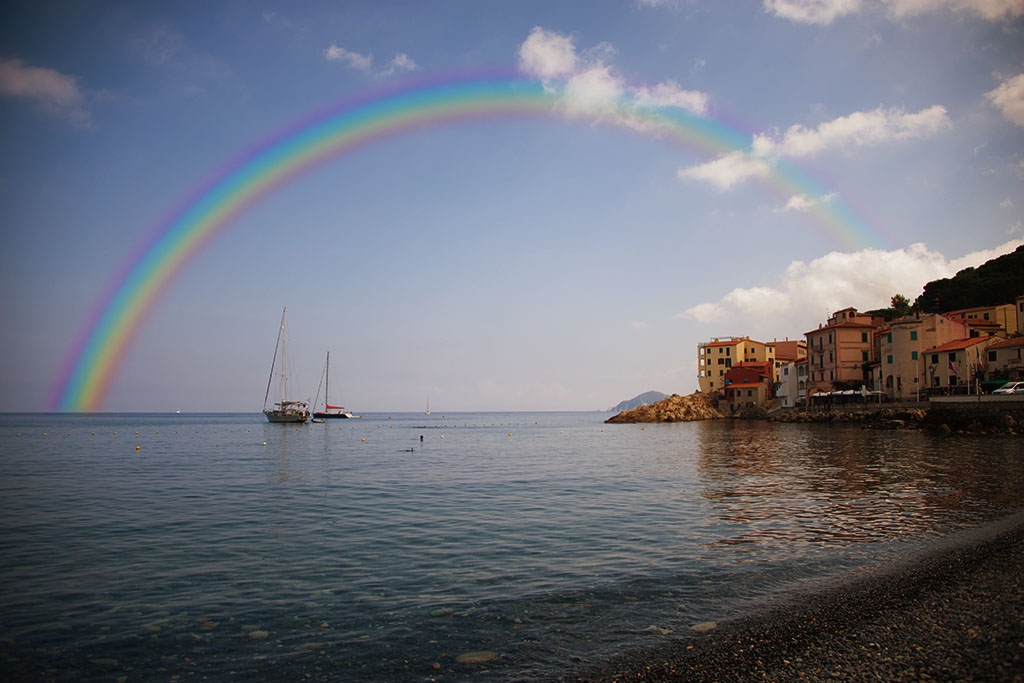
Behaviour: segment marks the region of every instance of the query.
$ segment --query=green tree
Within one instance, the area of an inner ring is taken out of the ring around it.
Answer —
[[[911,307],[909,299],[901,294],[896,294],[891,298],[890,307],[894,312],[895,317],[901,317],[907,315],[911,312]]]

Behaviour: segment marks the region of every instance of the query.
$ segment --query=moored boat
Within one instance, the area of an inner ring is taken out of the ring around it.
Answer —
[[[263,412],[270,423],[304,423],[311,417],[307,402],[287,399],[287,377],[285,348],[286,344],[286,306],[283,312],[273,360],[265,398]],[[273,379],[277,358],[277,351],[280,346],[281,352],[281,373],[280,377],[281,391],[281,400],[270,409],[266,408]]]
[[[324,389],[325,402],[324,403],[324,410],[320,411],[314,409],[319,405],[319,388],[314,406],[313,417],[321,420],[326,419],[351,419],[356,417],[343,406],[333,406],[329,404],[329,351],[327,353],[325,369],[321,379]]]

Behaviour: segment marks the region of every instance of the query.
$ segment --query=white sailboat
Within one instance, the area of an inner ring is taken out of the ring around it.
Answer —
[[[427,396],[426,405],[426,409],[425,413],[426,415],[430,415],[431,413],[429,405],[429,395]]]
[[[286,306],[283,311],[282,318],[276,345],[264,403],[263,413],[271,423],[304,423],[311,417],[307,402],[287,399],[287,377],[285,348],[286,344]],[[280,376],[281,392],[280,402],[274,404],[274,408],[267,410],[267,403],[276,365],[277,353],[279,346],[281,350],[281,372]]]

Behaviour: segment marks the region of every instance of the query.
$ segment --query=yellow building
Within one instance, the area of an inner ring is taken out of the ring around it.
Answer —
[[[768,362],[775,368],[775,348],[773,344],[761,342],[745,337],[721,337],[698,345],[698,380],[700,390],[705,393],[722,390],[725,385],[724,376],[734,363],[747,362]]]
[[[1016,333],[1019,328],[1018,307],[1016,303],[1011,304],[977,307],[950,311],[946,315],[950,317],[962,318],[974,327],[977,328],[971,336],[983,336],[986,332],[990,334],[998,334],[1005,336]]]

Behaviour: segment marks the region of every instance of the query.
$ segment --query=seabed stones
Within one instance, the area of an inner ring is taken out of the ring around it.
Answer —
[[[455,661],[459,663],[468,664],[478,664],[492,660],[498,657],[496,653],[488,651],[474,651],[470,652],[464,653],[456,657]]]

